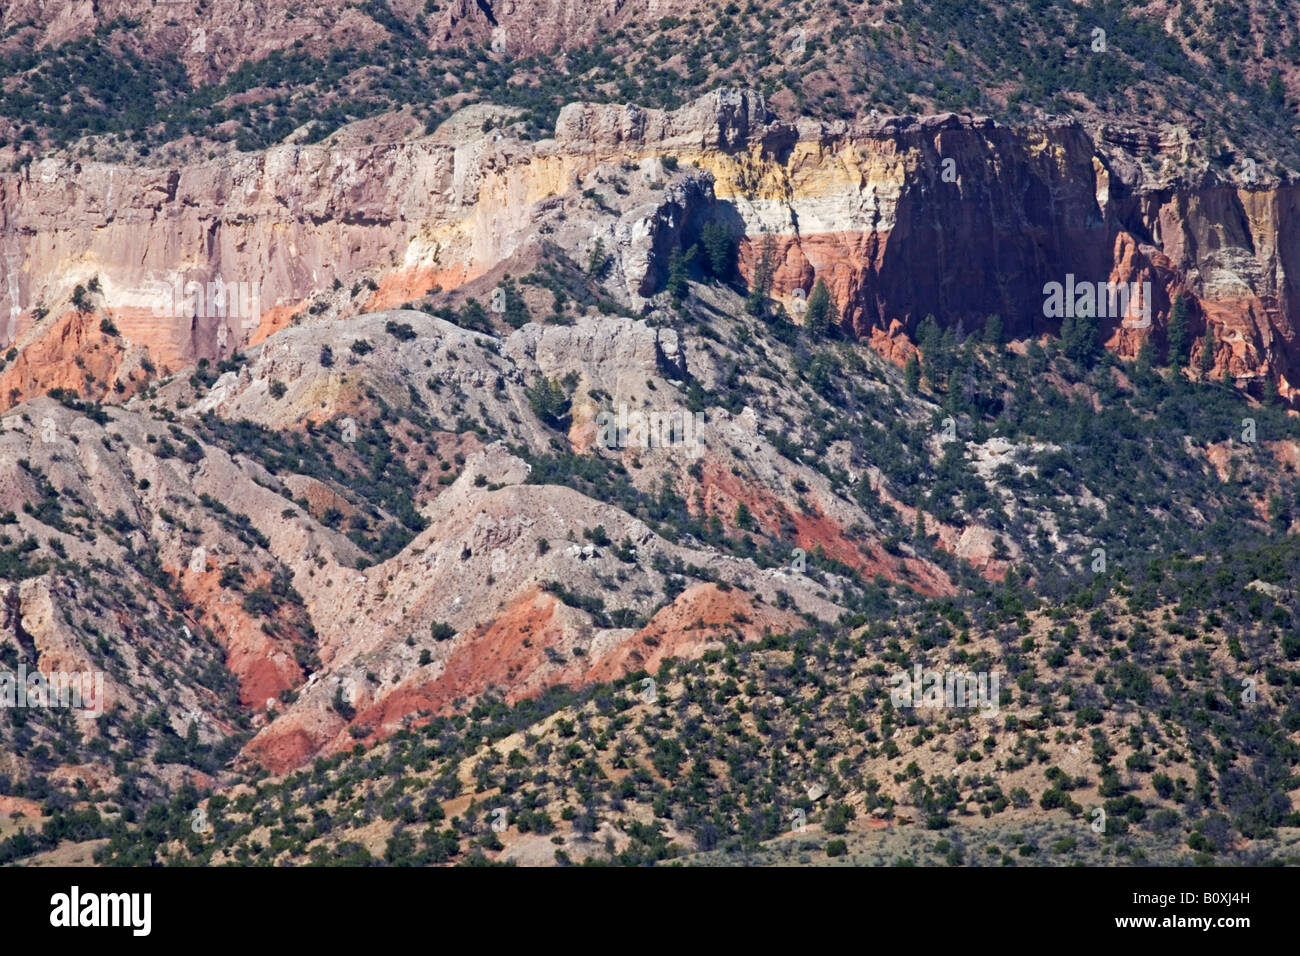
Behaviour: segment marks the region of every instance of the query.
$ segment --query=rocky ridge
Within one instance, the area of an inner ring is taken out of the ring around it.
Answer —
[[[175,370],[198,359],[227,356],[242,340],[255,343],[309,309],[325,317],[398,306],[426,295],[474,290],[514,264],[525,270],[549,243],[582,261],[598,246],[608,254],[607,288],[617,301],[637,311],[664,285],[671,253],[695,238],[705,223],[721,223],[739,239],[741,274],[749,280],[766,252],[775,295],[793,309],[819,278],[833,291],[845,328],[874,343],[893,326],[912,336],[926,314],[969,333],[996,313],[1014,338],[1059,332],[1061,320],[1043,315],[1049,282],[1151,283],[1150,326],[1137,313],[1099,317],[1099,335],[1110,349],[1131,358],[1148,338],[1162,351],[1173,298],[1185,295],[1193,354],[1213,332],[1212,378],[1228,374],[1256,389],[1269,380],[1290,400],[1297,376],[1294,242],[1295,188],[1282,184],[1186,180],[1179,136],[1134,143],[1110,129],[1097,141],[1076,123],[1017,130],[968,116],[878,117],[855,123],[776,122],[756,94],[724,89],[676,112],[574,104],[561,111],[553,139],[533,145],[497,130],[452,144],[435,136],[391,144],[291,146],[174,169],[133,169],[55,159],[0,178],[0,210],[6,278],[0,285],[0,311],[10,316],[3,338],[18,351],[0,375],[0,402],[12,402],[55,385],[110,397],[118,381],[126,393],[148,376],[140,363]],[[95,322],[67,313],[76,285],[100,290],[79,302],[110,317],[119,334],[102,336]],[[224,308],[175,291],[216,281],[232,287]],[[258,296],[256,316],[236,319],[238,294]],[[99,356],[88,369],[68,367],[87,355]]]

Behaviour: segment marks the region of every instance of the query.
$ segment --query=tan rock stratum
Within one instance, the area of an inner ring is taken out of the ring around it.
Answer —
[[[1148,336],[1161,349],[1172,299],[1186,295],[1194,350],[1210,328],[1216,344],[1212,374],[1273,383],[1290,399],[1300,373],[1296,341],[1297,187],[1194,184],[1150,172],[1126,153],[1124,136],[1096,137],[1072,122],[1016,129],[968,116],[878,117],[859,123],[776,122],[753,92],[721,90],[675,112],[574,104],[561,111],[553,138],[533,144],[459,123],[423,138],[365,145],[341,135],[317,145],[288,145],[176,167],[126,167],[55,157],[0,177],[0,343],[17,346],[19,356],[0,373],[0,407],[56,386],[112,397],[115,381],[128,393],[149,375],[139,363],[170,371],[260,341],[314,304],[331,315],[399,306],[433,291],[458,289],[554,243],[582,262],[598,240],[611,257],[609,290],[635,309],[663,284],[669,252],[708,221],[722,222],[741,237],[741,273],[750,278],[765,252],[773,266],[773,292],[790,307],[820,279],[832,290],[846,328],[903,361],[893,328],[910,335],[925,315],[970,331],[997,313],[1011,337],[1058,331],[1060,320],[1044,316],[1045,285],[1066,280],[1151,284],[1151,324],[1143,329],[1136,311],[1099,320],[1106,346],[1130,358]],[[99,280],[89,302],[115,323],[119,336],[101,336],[98,321],[67,314],[74,287]],[[1144,146],[1171,161],[1181,147],[1173,137]]]

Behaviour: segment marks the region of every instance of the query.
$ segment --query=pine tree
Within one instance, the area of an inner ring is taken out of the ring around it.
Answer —
[[[746,311],[750,314],[760,318],[766,314],[766,303],[773,279],[775,252],[775,243],[771,234],[765,234],[760,245],[760,253],[745,305]]]
[[[681,304],[688,290],[688,269],[698,252],[698,247],[692,245],[687,253],[683,254],[680,247],[673,249],[670,255],[669,266],[669,273],[666,287],[672,297],[675,304]]]
[[[729,278],[734,270],[735,248],[730,231],[720,223],[708,223],[701,229],[701,242],[706,256],[705,263],[710,274],[715,278],[724,281]]]
[[[986,320],[983,335],[983,341],[988,345],[997,347],[1002,345],[1003,339],[1003,322],[999,314],[992,314]]]
[[[904,378],[906,386],[910,392],[916,393],[918,391],[921,375],[920,365],[915,352],[912,352],[907,359],[904,370]]]
[[[603,240],[598,238],[592,247],[588,256],[587,273],[598,279],[602,277],[607,266],[609,257],[604,248]]]
[[[1275,68],[1268,79],[1266,88],[1269,101],[1273,104],[1280,107],[1285,105],[1286,97],[1286,90],[1279,71]]]
[[[1171,368],[1181,369],[1187,365],[1188,360],[1187,347],[1188,331],[1187,308],[1184,296],[1180,293],[1174,300],[1171,310],[1167,332],[1168,352],[1168,363]]]
[[[1205,336],[1203,340],[1199,361],[1200,371],[1203,379],[1208,379],[1213,367],[1215,347],[1215,339],[1213,329],[1207,324]]]
[[[504,306],[503,320],[511,327],[517,329],[530,322],[532,318],[529,310],[513,279],[506,278],[499,287],[503,290]]]
[[[1098,349],[1097,339],[1098,323],[1094,316],[1076,316],[1072,318],[1066,317],[1063,321],[1061,331],[1061,348],[1070,360],[1086,368],[1090,368],[1097,357]]]
[[[804,324],[811,335],[817,338],[823,338],[838,321],[838,311],[823,280],[818,278],[808,298]]]
[[[1139,381],[1145,381],[1150,378],[1152,368],[1155,362],[1155,353],[1154,348],[1149,337],[1144,339],[1139,349],[1135,362],[1135,379]]]
[[[933,315],[928,313],[918,328],[918,337],[920,349],[924,360],[924,376],[929,380],[931,388],[937,388],[945,381],[950,364],[950,357],[945,353],[944,342],[944,335]]]

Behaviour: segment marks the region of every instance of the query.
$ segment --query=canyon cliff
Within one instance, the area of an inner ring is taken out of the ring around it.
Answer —
[[[481,131],[485,107],[470,108],[428,136],[372,144],[346,129],[322,144],[282,146],[175,167],[127,167],[56,157],[0,177],[1,341],[19,354],[0,375],[0,408],[53,387],[75,387],[105,398],[145,377],[139,362],[171,371],[261,340],[311,308],[328,316],[398,306],[431,292],[455,290],[515,261],[527,264],[544,243],[559,244],[579,260],[599,241],[612,257],[612,293],[633,310],[663,285],[671,251],[694,240],[704,222],[724,223],[740,241],[740,273],[748,281],[767,252],[774,295],[793,311],[819,278],[831,289],[846,331],[879,342],[896,321],[909,336],[926,315],[969,334],[996,313],[1012,338],[1060,332],[1060,319],[1044,316],[1045,285],[1052,282],[1151,283],[1151,325],[1143,329],[1136,313],[1099,317],[1101,341],[1127,358],[1148,338],[1162,351],[1173,297],[1186,296],[1193,349],[1213,329],[1213,376],[1272,383],[1290,400],[1300,373],[1297,345],[1297,190],[1292,184],[1222,182],[1190,159],[1186,134],[1175,128],[1150,137],[1064,122],[1019,129],[968,116],[868,117],[857,123],[779,122],[752,91],[721,90],[675,112],[577,104],[562,109],[552,139],[528,143],[500,130]],[[95,282],[91,305],[109,317],[120,335],[100,336],[91,323],[68,318],[75,287]],[[218,281],[232,289],[224,309],[174,292],[185,284]],[[105,352],[91,368],[71,370],[90,336]],[[252,289],[260,309],[251,322],[230,305]]]

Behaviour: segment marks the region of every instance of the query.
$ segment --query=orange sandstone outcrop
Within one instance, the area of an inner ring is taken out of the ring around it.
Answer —
[[[919,356],[919,351],[906,335],[902,323],[896,319],[890,321],[888,329],[874,327],[870,330],[868,342],[872,349],[888,361],[900,368],[904,367],[912,356]]]
[[[765,634],[797,629],[804,622],[794,613],[756,602],[750,594],[734,588],[724,590],[714,583],[700,583],[687,589],[641,628],[603,631],[585,650],[580,639],[575,645],[576,616],[555,597],[533,588],[492,620],[473,629],[454,649],[443,665],[426,665],[392,686],[374,688],[366,704],[346,719],[334,711],[294,709],[266,728],[245,748],[244,755],[281,774],[317,754],[327,755],[348,750],[358,742],[370,745],[405,727],[418,725],[432,716],[453,712],[458,705],[492,692],[512,704],[557,685],[580,686],[607,681],[638,670],[655,671],[664,658],[693,658],[728,639],[753,640]]]

